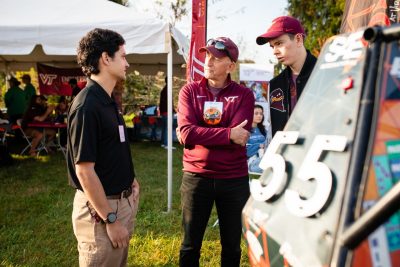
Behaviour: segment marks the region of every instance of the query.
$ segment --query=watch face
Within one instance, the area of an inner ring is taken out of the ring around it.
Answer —
[[[107,219],[108,223],[114,223],[116,221],[117,217],[116,213],[110,213],[107,215]]]

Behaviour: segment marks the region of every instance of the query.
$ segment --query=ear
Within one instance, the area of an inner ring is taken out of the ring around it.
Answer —
[[[302,34],[296,34],[295,37],[296,43],[298,43],[300,45],[304,43],[304,39]]]
[[[109,57],[107,53],[108,52],[102,52],[101,56],[100,61],[103,65],[109,65]]]
[[[236,62],[230,61],[230,63],[227,70],[227,73],[231,73],[234,72],[235,68],[236,70]]]

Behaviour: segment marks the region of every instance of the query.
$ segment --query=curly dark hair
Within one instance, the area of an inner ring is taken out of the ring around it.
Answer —
[[[86,34],[80,41],[77,50],[77,62],[82,68],[82,70],[86,76],[90,76],[92,74],[97,74],[101,71],[98,68],[99,60],[103,52],[106,52],[112,59],[120,46],[125,44],[125,41],[122,36],[118,33],[114,31],[106,29],[95,28]]]

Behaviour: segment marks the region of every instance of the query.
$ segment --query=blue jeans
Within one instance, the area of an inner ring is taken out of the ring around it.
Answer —
[[[168,116],[166,115],[162,115],[162,125],[161,140],[161,144],[165,146],[167,146],[168,140],[167,128],[168,126],[167,122]]]
[[[249,173],[257,174],[261,175],[263,172],[263,171],[259,166],[260,163],[262,158],[258,157],[258,155],[256,155],[251,157],[247,160],[248,162],[248,167]]]
[[[221,266],[231,267],[240,266],[241,251],[240,244],[242,231],[241,214],[243,208],[249,197],[250,192],[248,176],[231,179],[217,179],[201,177],[200,175],[192,173],[184,172],[182,180],[181,191],[182,211],[183,219],[182,219],[184,234],[180,252],[180,267],[195,267],[199,266],[200,252],[204,233],[215,201],[219,221],[220,233],[220,240],[222,248],[221,257]]]

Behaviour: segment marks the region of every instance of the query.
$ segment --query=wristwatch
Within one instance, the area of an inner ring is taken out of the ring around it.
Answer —
[[[103,221],[107,224],[111,224],[114,223],[117,219],[117,214],[115,212],[111,212],[107,214],[107,216],[106,220]]]

